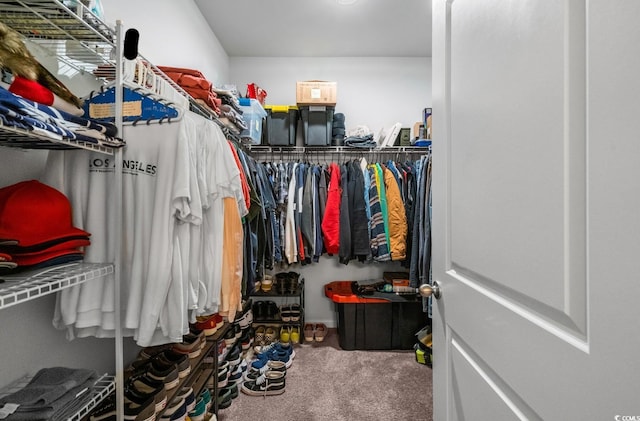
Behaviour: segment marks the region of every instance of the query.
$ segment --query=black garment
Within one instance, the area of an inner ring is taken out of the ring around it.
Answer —
[[[351,194],[353,194],[353,188],[349,189],[349,165],[343,164],[340,169],[341,171],[341,179],[342,191],[340,211],[340,226],[339,259],[340,263],[347,265],[352,258],[351,225],[350,222],[349,190],[351,190]]]
[[[351,225],[352,251],[352,255],[361,261],[365,261],[368,255],[371,253],[369,241],[368,224],[364,194],[364,176],[359,162],[353,161],[350,166],[349,181],[350,208],[349,206]]]
[[[303,168],[304,174],[304,183],[302,205],[301,228],[305,257],[305,263],[312,263],[313,252],[315,241],[315,234],[313,230],[313,217],[312,194],[312,165],[308,165]]]

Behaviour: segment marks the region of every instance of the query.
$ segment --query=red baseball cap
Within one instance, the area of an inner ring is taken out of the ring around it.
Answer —
[[[19,246],[26,247],[69,237],[91,236],[86,231],[73,227],[71,206],[66,196],[53,188],[35,180],[30,180],[0,189],[0,243],[8,241],[15,241]]]
[[[57,258],[64,256],[81,256],[85,253],[77,249],[73,248],[72,249],[51,251],[46,251],[39,253],[33,253],[27,256],[21,256],[17,255],[13,256],[15,262],[19,266],[30,266],[38,264]]]
[[[63,240],[45,248],[39,249],[30,248],[10,247],[0,248],[0,250],[7,249],[5,251],[12,256],[15,261],[19,257],[28,257],[47,252],[49,253],[64,250],[75,249],[89,246],[91,243],[88,238],[83,238],[81,239],[73,239]],[[0,257],[3,255],[0,252]]]

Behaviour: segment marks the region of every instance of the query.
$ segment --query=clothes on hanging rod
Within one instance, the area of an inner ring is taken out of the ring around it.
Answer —
[[[149,125],[125,126],[124,131],[128,146],[123,152],[123,214],[120,222],[104,209],[104,197],[111,197],[113,174],[115,170],[114,158],[83,151],[49,153],[44,182],[62,191],[69,199],[74,209],[73,222],[93,233],[92,246],[85,251],[85,261],[114,261],[112,245],[118,235],[123,240],[121,262],[123,329],[125,336],[133,336],[140,347],[170,342],[181,342],[195,316],[220,312],[232,320],[240,305],[243,274],[243,236],[241,219],[249,213],[249,186],[243,185],[241,170],[233,154],[233,149],[218,126],[194,113],[186,112],[180,121],[166,125]],[[60,292],[55,311],[54,326],[67,330],[69,338],[90,336],[109,337],[114,335],[114,277],[108,276],[95,282],[78,285]]]
[[[310,264],[318,261],[322,254],[337,255],[341,263],[346,264],[355,259],[364,262],[400,261],[407,267],[425,263],[424,259],[413,262],[413,253],[417,242],[427,237],[424,225],[420,226],[416,218],[425,214],[415,210],[418,197],[424,197],[424,191],[418,187],[426,181],[419,173],[425,159],[431,160],[429,149],[421,149],[423,156],[418,160],[395,161],[396,151],[391,152],[392,159],[370,163],[361,155],[356,158],[344,155],[342,164],[327,158],[326,152],[316,153],[298,149],[296,154],[290,150],[280,149],[259,154],[254,158],[255,149],[251,148],[252,152],[246,159],[262,169],[253,171],[249,177],[257,184],[263,203],[263,221],[271,221],[265,228],[258,224],[253,224],[251,248],[259,250],[253,265],[253,276],[258,278],[265,269],[271,269],[274,264]],[[421,237],[413,236],[417,228]],[[264,156],[277,159],[260,160]],[[252,288],[253,283],[248,282],[245,287]],[[383,155],[372,155],[377,158]]]

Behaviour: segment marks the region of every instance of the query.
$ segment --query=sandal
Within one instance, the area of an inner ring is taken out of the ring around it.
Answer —
[[[327,334],[327,328],[325,324],[323,323],[317,323],[315,327],[315,333],[314,337],[317,342],[322,342],[326,336]]]
[[[306,323],[304,327],[304,337],[306,342],[313,342],[314,340],[314,334],[315,332],[314,325],[310,323]]]

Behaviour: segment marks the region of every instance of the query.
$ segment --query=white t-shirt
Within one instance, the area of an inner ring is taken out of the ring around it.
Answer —
[[[181,284],[182,279],[175,279],[173,246],[174,242],[175,214],[188,199],[189,185],[181,185],[180,180],[190,180],[183,173],[189,171],[188,153],[179,150],[187,147],[186,142],[179,142],[179,131],[185,120],[168,124],[125,126],[123,136],[127,143],[123,156],[123,208],[122,221],[116,221],[109,204],[113,195],[115,162],[113,157],[84,151],[50,152],[44,182],[67,194],[74,210],[74,224],[92,233],[92,245],[86,249],[85,261],[101,262],[114,261],[114,235],[122,235],[121,284],[124,329],[137,329],[138,345],[147,346],[160,321],[160,317],[172,280]],[[103,332],[113,330],[114,292],[113,277],[90,282],[62,291],[58,300],[54,324],[59,327],[98,328]]]
[[[226,139],[220,128],[212,124],[209,128],[210,132],[206,140],[207,152],[203,158],[206,171],[206,182],[210,207],[204,210],[202,252],[202,280],[205,286],[207,294],[203,310],[208,313],[216,312],[220,303],[220,291],[222,283],[222,268],[224,213],[223,198],[228,197],[238,198],[238,192],[242,195],[240,173]]]

